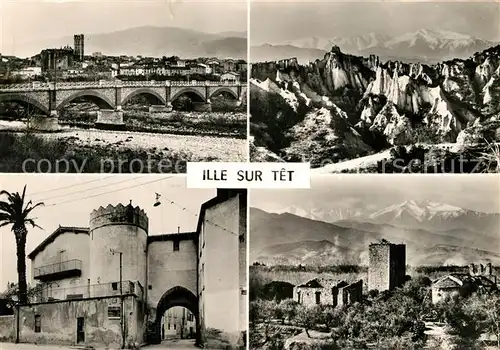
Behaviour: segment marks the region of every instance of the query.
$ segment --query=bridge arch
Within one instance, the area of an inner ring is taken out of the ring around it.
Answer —
[[[156,310],[156,317],[154,327],[154,332],[153,339],[151,339],[151,343],[161,343],[161,319],[167,310],[177,306],[184,307],[190,311],[194,315],[196,322],[196,342],[200,343],[201,336],[198,303],[198,299],[192,292],[185,288],[180,286],[175,286],[164,293],[158,303]]]
[[[122,105],[124,104],[131,99],[136,96],[143,95],[147,98],[149,102],[152,102],[152,104],[159,104],[166,105],[167,102],[165,98],[162,96],[156,91],[149,88],[139,88],[134,90],[129,94],[122,99],[121,103]]]
[[[211,99],[213,97],[225,92],[232,96],[235,100],[238,100],[239,98],[238,94],[232,89],[228,87],[221,87],[217,89],[216,89],[210,94],[208,98]]]
[[[74,93],[64,99],[58,104],[56,109],[59,111],[63,109],[67,104],[74,100],[78,98],[82,98],[87,101],[91,102],[97,105],[101,109],[114,109],[115,103],[109,99],[105,96],[97,91],[91,90],[83,90]]]
[[[33,106],[43,113],[48,116],[50,115],[50,109],[41,102],[31,97],[27,94],[19,93],[7,93],[5,94],[0,94],[0,102],[18,102],[25,106]]]
[[[187,95],[189,97],[194,101],[192,102],[206,102],[206,98],[201,92],[194,88],[190,87],[187,87],[180,90],[174,94],[170,100],[170,102],[173,102],[183,95]]]

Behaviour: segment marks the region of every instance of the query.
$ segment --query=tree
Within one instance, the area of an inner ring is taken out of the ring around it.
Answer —
[[[304,328],[306,335],[310,338],[309,330],[313,329],[316,325],[320,317],[320,311],[319,307],[313,306],[315,307],[309,307],[300,305],[297,309],[296,318],[295,316],[295,321],[297,325]]]
[[[25,225],[29,224],[33,227],[40,227],[35,223],[35,219],[29,217],[30,213],[36,208],[44,204],[42,202],[34,204],[30,201],[25,203],[26,186],[24,186],[22,194],[19,194],[19,192],[13,193],[3,190],[0,192],[0,196],[7,196],[7,201],[0,201],[0,227],[12,225],[11,230],[15,234],[17,257],[17,265],[19,292],[19,303],[24,304],[28,302],[27,293],[26,270],[26,243],[28,230]]]

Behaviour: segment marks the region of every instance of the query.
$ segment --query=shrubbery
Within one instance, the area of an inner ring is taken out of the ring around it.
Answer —
[[[324,344],[324,339],[314,338],[312,331],[330,333],[329,349],[421,349],[427,346],[428,338],[424,321],[445,322],[445,337],[454,349],[476,349],[487,343],[479,338],[485,334],[491,334],[496,341],[495,345],[500,347],[500,294],[477,293],[467,298],[458,296],[448,301],[432,305],[431,292],[431,280],[425,276],[418,276],[409,280],[401,287],[389,292],[368,291],[362,302],[357,302],[348,306],[336,307],[322,305],[304,306],[288,298],[279,302],[272,300],[263,300],[258,297],[258,288],[265,285],[264,281],[254,282],[250,286],[254,288],[254,298],[250,304],[250,324],[251,330],[250,345],[251,349],[284,349],[278,345],[283,344],[287,339],[303,331],[318,347],[307,347],[307,349],[320,349]]]

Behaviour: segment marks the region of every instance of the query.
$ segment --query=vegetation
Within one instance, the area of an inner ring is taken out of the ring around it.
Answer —
[[[368,291],[364,293],[363,300],[347,306],[337,307],[322,305],[305,306],[290,299],[280,301],[262,299],[262,291],[270,281],[259,278],[258,274],[250,272],[250,349],[283,349],[286,341],[290,349],[404,349],[439,348],[445,344],[451,349],[480,349],[488,345],[500,347],[500,293],[489,294],[478,292],[467,298],[458,296],[437,304],[432,304],[431,291],[431,281],[427,276],[419,275],[409,280],[401,287],[389,292]],[[452,273],[454,268],[462,270],[467,267],[440,268],[436,267],[417,267],[414,271]],[[442,337],[426,335],[427,326],[431,324],[442,330]]]
[[[0,172],[33,173],[52,173],[56,172],[69,173],[98,173],[102,172],[113,173],[181,173],[186,172],[186,163],[190,161],[199,161],[203,159],[187,152],[176,152],[168,150],[153,149],[149,152],[122,148],[117,144],[105,145],[79,146],[74,143],[72,138],[52,139],[46,139],[36,134],[22,134],[0,133]],[[34,161],[24,164],[27,159]],[[208,161],[214,160],[209,158],[203,160]]]
[[[25,304],[28,302],[26,272],[26,243],[28,231],[26,226],[39,227],[35,222],[35,220],[30,216],[32,211],[43,204],[42,202],[34,204],[30,201],[26,202],[26,185],[21,194],[19,192],[13,193],[3,190],[0,192],[0,196],[6,196],[6,201],[0,201],[0,228],[6,226],[11,226],[11,231],[14,233],[16,241],[18,284],[18,299],[21,304]]]

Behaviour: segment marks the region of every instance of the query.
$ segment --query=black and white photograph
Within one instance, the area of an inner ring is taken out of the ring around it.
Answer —
[[[239,162],[247,160],[247,2],[243,0],[167,0],[116,1],[112,0],[49,1],[39,0],[24,1],[2,0],[0,16],[0,172],[53,173],[186,173],[186,162],[207,161]]]
[[[500,4],[496,1],[295,1],[285,2],[254,0],[251,4],[250,37],[250,114],[251,132],[250,157],[252,161],[309,162],[315,173],[475,173],[499,172],[500,107]]]
[[[500,185],[497,175],[373,175],[340,174],[312,176],[310,189],[252,190],[250,195],[249,288],[249,349],[482,349],[500,349],[499,315],[500,305]]]
[[[184,176],[148,175],[135,177],[115,175],[44,175],[3,175],[0,179],[0,265],[0,350],[103,349],[247,349],[247,190],[215,189],[187,189]]]

